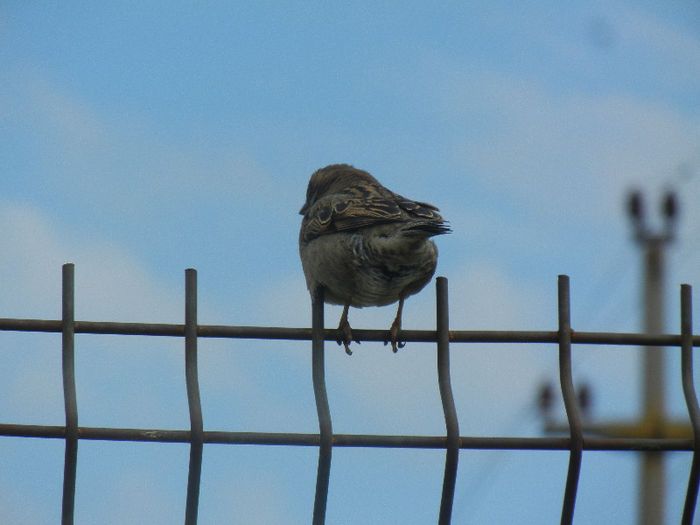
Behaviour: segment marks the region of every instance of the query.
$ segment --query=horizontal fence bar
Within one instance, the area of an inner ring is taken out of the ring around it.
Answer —
[[[447,449],[447,438],[443,436],[348,434],[333,434],[332,445],[337,447],[432,449]],[[320,436],[316,433],[290,433],[211,431],[204,430],[203,443],[211,444],[320,446]],[[78,439],[90,440],[177,443],[190,444],[190,430],[109,428],[99,427],[78,427]],[[460,449],[511,450],[554,450],[569,451],[571,446],[569,437],[481,437],[459,436]],[[669,438],[584,438],[583,449],[593,451],[693,451],[693,439]],[[65,426],[14,424],[0,424],[0,436],[13,437],[53,438],[65,439]]]
[[[197,336],[204,338],[226,338],[292,340],[312,340],[311,328],[205,325],[198,325]],[[92,334],[184,337],[184,324],[140,323],[75,321],[75,333]],[[572,344],[651,346],[680,347],[681,343],[681,334],[661,334],[655,335],[632,333],[573,331],[572,336]],[[456,343],[558,343],[558,331],[478,331],[450,330],[449,341]],[[61,333],[62,320],[51,320],[0,318],[0,331],[38,332]],[[409,342],[437,342],[437,330],[401,330],[402,340]],[[387,330],[375,330],[353,329],[353,337],[363,341],[385,342]],[[324,341],[337,341],[337,329],[325,329]],[[700,348],[700,334],[691,336],[692,345]]]

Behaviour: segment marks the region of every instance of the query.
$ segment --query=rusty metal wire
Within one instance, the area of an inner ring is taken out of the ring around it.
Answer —
[[[307,328],[240,326],[208,325],[198,325],[197,336],[203,338],[260,339],[269,340],[300,340],[311,341],[312,330]],[[170,337],[184,337],[184,324],[74,321],[74,333],[113,335],[136,335]],[[549,331],[449,330],[449,343],[493,343],[504,344],[558,343],[558,331]],[[572,331],[571,342],[577,345],[611,345],[681,347],[681,335],[665,334],[654,335],[637,333]],[[0,331],[62,333],[62,320],[55,320],[0,318]],[[407,342],[437,342],[437,330],[401,330],[401,338]],[[386,330],[353,329],[353,336],[362,341],[383,342],[386,338]],[[324,329],[323,341],[337,341],[337,331],[333,329]],[[692,335],[691,340],[693,348],[700,346],[700,335]]]
[[[185,299],[185,370],[187,394],[190,418],[190,454],[186,506],[186,516],[185,523],[193,525],[197,521],[201,472],[204,438],[203,421],[198,378],[197,355],[197,275],[195,270],[189,268],[186,272]]]
[[[449,351],[449,314],[447,280],[443,277],[437,277],[436,284],[437,307],[436,312],[437,336],[437,360],[438,380],[446,427],[446,453],[443,486],[438,523],[442,525],[450,524],[456,483],[460,443],[458,419],[451,385]]]
[[[688,525],[692,524],[698,493],[698,488],[700,481],[700,410],[693,381],[692,342],[692,308],[691,287],[687,285],[681,285],[681,370],[683,391],[693,431],[693,446],[694,450],[682,518],[682,525]]]
[[[437,343],[437,378],[443,407],[446,429],[445,436],[334,434],[325,382],[324,341],[336,340],[336,331],[324,329],[322,289],[312,299],[312,328],[300,328],[203,325],[197,324],[197,283],[195,270],[186,270],[185,324],[161,324],[76,321],[74,317],[74,266],[69,264],[63,266],[63,311],[61,320],[20,319],[0,318],[0,331],[62,333],[62,364],[66,425],[58,426],[0,423],[0,436],[65,439],[65,451],[62,520],[63,524],[72,524],[74,514],[78,442],[82,440],[189,443],[190,452],[185,523],[197,523],[203,448],[205,444],[235,444],[319,447],[316,490],[313,511],[313,524],[325,523],[333,447],[362,447],[444,449],[446,453],[442,495],[438,520],[440,524],[450,524],[460,449],[485,450],[569,450],[569,467],[562,502],[561,524],[572,524],[583,451],[599,450],[654,451],[693,451],[682,522],[691,524],[697,500],[700,481],[700,415],[692,371],[692,348],[700,345],[700,335],[692,335],[692,316],[691,291],[688,285],[681,286],[681,334],[656,334],[577,332],[571,329],[570,314],[569,280],[567,276],[559,276],[559,326],[557,331],[449,331],[447,280],[439,276],[436,283],[436,330],[403,330],[401,336],[404,341]],[[319,423],[319,434],[212,431],[204,429],[197,368],[197,342],[200,337],[311,341],[312,378]],[[79,427],[74,366],[74,338],[76,333],[161,336],[183,338],[185,346],[185,377],[190,415],[190,430]],[[471,437],[459,435],[459,425],[450,379],[450,343],[551,343],[559,346],[560,385],[568,420],[569,437]],[[681,373],[685,398],[693,431],[693,439],[665,438],[613,438],[584,436],[572,379],[572,345],[627,345],[675,347],[681,349]],[[362,341],[385,341],[386,331],[356,329],[352,336]]]
[[[78,438],[78,414],[75,375],[74,330],[74,264],[67,264],[63,266],[62,283],[62,320],[61,324],[62,340],[62,372],[66,421],[65,430],[65,453],[62,510],[62,524],[73,524],[74,512],[77,460]]]
[[[325,383],[324,342],[323,338],[324,314],[324,289],[319,286],[312,299],[312,378],[319,423],[319,437],[318,441],[319,453],[317,472],[317,479],[312,521],[314,525],[321,525],[325,522],[326,508],[330,474],[333,439],[332,425],[329,405]]]
[[[573,384],[572,365],[569,277],[561,274],[558,279],[559,344],[559,360],[560,382],[570,433],[570,456],[561,517],[561,524],[569,524],[573,522],[574,509],[581,466],[583,445],[583,430],[576,395]]]

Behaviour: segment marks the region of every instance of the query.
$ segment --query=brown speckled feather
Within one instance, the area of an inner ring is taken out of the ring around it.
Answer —
[[[303,208],[302,235],[303,241],[307,242],[318,236],[338,232],[347,232],[381,224],[418,219],[433,221],[442,226],[441,230],[434,233],[447,233],[449,229],[442,218],[437,212],[438,208],[429,204],[408,199],[385,188],[368,173],[345,165],[332,165],[316,172],[312,177],[307,194],[307,202]],[[329,176],[333,176],[334,180],[329,184]],[[312,187],[321,191],[311,191]]]
[[[348,353],[352,334],[347,318],[347,307],[380,306],[399,301],[399,308],[388,339],[394,351],[403,345],[398,342],[404,298],[420,291],[431,279],[437,265],[437,248],[430,237],[450,232],[450,228],[433,205],[408,199],[385,188],[369,173],[345,164],[336,164],[318,170],[311,176],[307,190],[306,201],[300,211],[303,216],[299,237],[299,249],[308,289],[313,293],[318,286],[324,287],[326,302],[345,305],[339,328],[339,342],[343,343]]]

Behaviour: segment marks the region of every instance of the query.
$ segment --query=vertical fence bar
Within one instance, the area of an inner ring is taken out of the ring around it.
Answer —
[[[197,364],[197,274],[195,269],[187,269],[185,283],[185,374],[191,427],[190,434],[190,454],[185,521],[186,525],[193,525],[197,523],[202,458],[204,437]]]
[[[574,510],[581,467],[583,444],[582,425],[572,377],[571,333],[570,310],[570,298],[569,277],[561,274],[558,279],[559,353],[559,367],[561,388],[570,431],[570,457],[562,509],[561,524],[571,524],[573,520]]]
[[[693,431],[694,443],[694,448],[681,524],[686,525],[691,525],[693,521],[697,499],[700,479],[700,410],[694,385],[693,372],[692,296],[692,287],[684,283],[681,287],[681,364],[682,386]]]
[[[74,266],[71,262],[62,266],[62,369],[65,411],[66,418],[65,441],[65,453],[62,506],[62,525],[72,524],[74,520],[75,495],[77,460],[78,436],[78,418],[75,373],[74,334],[75,321],[74,310]]]
[[[320,285],[312,295],[312,378],[319,423],[320,439],[317,479],[312,524],[317,525],[323,525],[325,521],[331,462],[333,436],[331,418],[325,382],[324,347],[324,289]]]
[[[446,427],[446,455],[442,493],[438,525],[446,525],[451,522],[460,446],[459,427],[455,404],[451,386],[450,370],[449,337],[448,285],[446,277],[437,277],[436,282],[436,314],[437,336],[437,358],[438,380]]]

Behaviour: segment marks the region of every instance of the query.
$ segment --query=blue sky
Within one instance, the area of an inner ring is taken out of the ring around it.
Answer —
[[[182,3],[7,3],[0,8],[0,219],[1,317],[59,318],[61,264],[75,262],[77,319],[181,323],[185,267],[199,270],[199,320],[205,324],[310,326],[310,307],[296,247],[301,207],[310,173],[328,163],[347,162],[369,171],[395,192],[439,206],[455,232],[437,240],[440,251],[438,274],[448,277],[453,329],[555,329],[557,275],[571,275],[573,328],[581,330],[639,331],[640,265],[623,204],[630,187],[644,190],[653,222],[663,190],[675,189],[681,206],[676,242],[669,251],[667,331],[678,331],[678,284],[700,285],[700,148],[700,7],[692,1],[616,2],[389,3],[258,3],[212,2],[200,7]],[[204,340],[200,342],[200,380],[206,429],[317,432],[308,343]],[[181,340],[80,335],[76,344],[80,425],[188,429]],[[380,344],[363,343],[350,358],[332,343],[327,346],[328,390],[335,432],[443,434],[433,347],[412,342],[396,356]],[[184,515],[188,449],[183,445],[80,442],[76,523],[174,523]],[[312,448],[211,446],[205,447],[200,510],[201,523],[308,523],[312,510],[317,451]],[[539,436],[543,430],[533,399],[540,382],[557,379],[556,348],[548,346],[453,345],[452,373],[462,435]],[[335,449],[331,473],[327,523],[432,523],[437,516],[444,454],[439,451]],[[557,523],[567,464],[565,452],[461,452],[454,515],[457,523]],[[0,333],[0,420],[14,423],[63,424],[59,335]],[[63,444],[60,440],[0,439],[0,522],[55,523],[60,515]],[[585,453],[575,523],[635,523],[636,457],[631,453]],[[596,418],[631,418],[638,412],[638,362],[635,348],[575,348],[574,376],[593,385]],[[678,522],[690,456],[680,452],[668,458],[669,523]],[[433,284],[405,304],[404,327],[429,329],[434,325]],[[388,328],[396,311],[391,307],[350,312],[353,327]],[[669,412],[678,418],[685,414],[674,351],[667,363]],[[335,326],[341,310],[328,306],[327,323]]]

